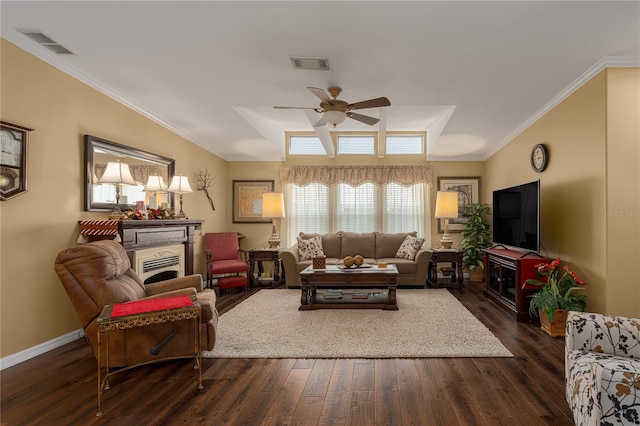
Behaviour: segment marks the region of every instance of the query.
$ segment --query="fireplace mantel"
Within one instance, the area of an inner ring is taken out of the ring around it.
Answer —
[[[200,230],[203,220],[197,219],[173,219],[171,220],[121,220],[117,221],[97,220],[79,221],[81,232],[91,241],[108,238],[112,238],[117,233],[131,261],[133,261],[133,253],[138,250],[177,244],[183,244],[185,249],[185,275],[193,274],[194,268],[194,256],[193,251],[195,230]]]

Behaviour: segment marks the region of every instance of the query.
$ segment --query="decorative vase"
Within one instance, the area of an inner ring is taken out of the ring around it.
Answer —
[[[484,270],[479,267],[473,268],[475,269],[469,271],[469,275],[470,281],[475,282],[482,282],[484,277]]]
[[[556,309],[554,315],[553,321],[550,321],[547,312],[544,310],[539,310],[539,316],[541,324],[541,329],[552,337],[556,337],[565,336],[565,331],[567,316],[567,311],[563,309]]]

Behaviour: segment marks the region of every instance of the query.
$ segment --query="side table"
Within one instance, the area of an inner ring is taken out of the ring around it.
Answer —
[[[456,284],[460,288],[464,288],[463,279],[463,271],[462,267],[463,261],[463,252],[456,249],[432,249],[432,255],[428,265],[427,278],[428,283],[434,288],[439,288],[440,286],[438,281],[437,266],[438,262],[446,262],[452,264],[452,270],[450,284]]]
[[[153,311],[113,317],[112,312],[115,305],[106,305],[97,319],[98,326],[97,335],[97,355],[98,381],[97,408],[96,416],[101,416],[101,398],[103,390],[109,390],[109,376],[138,366],[143,364],[132,365],[110,372],[109,361],[109,335],[111,331],[122,330],[168,322],[190,320],[194,320],[195,338],[194,351],[192,355],[185,355],[184,358],[194,358],[196,363],[195,367],[198,371],[198,388],[203,390],[201,368],[201,307],[195,294],[190,296],[192,302],[191,306]],[[102,373],[101,346],[101,334],[106,334],[105,345],[105,370],[104,377]]]
[[[259,283],[267,283],[271,285],[278,285],[284,283],[284,269],[282,268],[280,255],[281,249],[258,248],[253,250],[248,250],[249,260],[249,268],[250,288]],[[266,280],[260,278],[264,272],[263,263],[265,261],[274,263],[273,276],[271,280]],[[258,271],[258,280],[256,281],[254,277],[254,268],[257,263]]]

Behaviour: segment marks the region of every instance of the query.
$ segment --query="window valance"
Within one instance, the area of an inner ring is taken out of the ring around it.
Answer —
[[[292,183],[304,185],[314,182],[320,182],[330,185],[341,183],[347,183],[355,186],[365,182],[372,182],[377,185],[383,185],[392,181],[405,185],[423,182],[432,186],[432,167],[424,165],[360,165],[358,166],[281,166],[280,171],[280,178],[281,184]]]

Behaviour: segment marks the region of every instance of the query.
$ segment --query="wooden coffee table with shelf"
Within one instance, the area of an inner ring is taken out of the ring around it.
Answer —
[[[396,295],[398,270],[395,265],[388,265],[386,269],[375,266],[345,269],[334,265],[329,265],[324,269],[313,269],[311,265],[301,272],[301,304],[298,310],[335,309],[375,309],[398,310]]]

